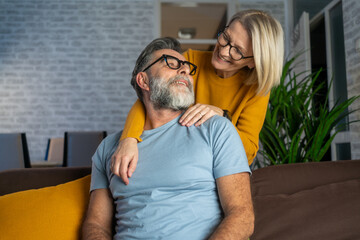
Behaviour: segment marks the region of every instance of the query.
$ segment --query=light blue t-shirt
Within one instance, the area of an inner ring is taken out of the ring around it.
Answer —
[[[231,122],[222,117],[214,116],[199,127],[185,127],[178,124],[180,116],[158,128],[144,131],[141,137],[143,141],[138,144],[139,158],[136,170],[131,177],[129,185],[125,185],[120,178],[113,174],[110,169],[111,157],[116,149],[121,133],[112,134],[101,143],[93,157],[91,190],[102,188],[109,188],[113,196],[116,207],[116,234],[114,239],[165,239],[169,240],[178,239],[190,239],[195,240],[206,239],[211,235],[222,220],[222,211],[216,188],[216,178],[242,172],[250,172],[246,155],[242,143],[238,134]]]

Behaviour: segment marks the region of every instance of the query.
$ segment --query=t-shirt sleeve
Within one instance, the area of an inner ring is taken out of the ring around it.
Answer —
[[[213,150],[213,168],[215,179],[225,176],[243,172],[247,172],[251,173],[248,163],[246,154],[241,140],[234,126],[226,119],[222,117],[212,117],[214,118],[211,125],[210,130],[211,141]]]
[[[109,182],[107,176],[106,170],[105,147],[105,141],[104,139],[98,147],[95,153],[92,158],[92,168],[91,179],[90,192],[96,189],[108,188],[109,186]]]

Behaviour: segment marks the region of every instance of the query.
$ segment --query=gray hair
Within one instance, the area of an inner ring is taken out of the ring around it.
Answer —
[[[149,43],[141,53],[138,58],[135,65],[134,69],[132,73],[131,84],[135,90],[140,100],[143,101],[143,94],[142,90],[138,85],[136,81],[136,77],[138,73],[142,71],[148,64],[153,57],[153,53],[159,50],[166,49],[170,49],[178,52],[181,53],[181,49],[180,44],[176,39],[169,37],[165,37],[163,38],[158,38]]]

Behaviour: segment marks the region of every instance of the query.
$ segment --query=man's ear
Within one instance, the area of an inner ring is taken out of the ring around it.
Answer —
[[[149,79],[146,73],[144,72],[139,72],[136,76],[136,81],[139,87],[143,89],[144,90],[148,91],[150,90],[149,87]]]

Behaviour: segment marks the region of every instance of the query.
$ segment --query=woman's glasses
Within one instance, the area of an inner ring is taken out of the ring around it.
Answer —
[[[221,47],[225,47],[229,45],[229,54],[232,59],[236,61],[238,61],[242,59],[251,58],[253,58],[253,56],[247,56],[245,57],[241,51],[238,48],[231,45],[230,42],[229,38],[224,31],[220,31],[218,34],[218,38],[217,41],[218,43]]]

